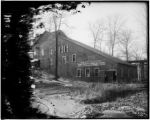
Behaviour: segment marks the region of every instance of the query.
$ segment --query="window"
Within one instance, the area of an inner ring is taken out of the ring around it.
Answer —
[[[94,72],[94,76],[97,77],[98,77],[99,69],[97,67]]]
[[[76,54],[73,54],[72,57],[72,62],[76,62]]]
[[[41,55],[44,56],[44,49],[41,49]]]
[[[66,64],[67,61],[66,56],[62,56],[62,63]]]
[[[66,46],[66,52],[68,52],[68,43]]]
[[[63,53],[68,52],[68,45],[64,45],[63,48],[63,52],[65,52]]]
[[[67,48],[68,47],[64,46],[64,52],[67,52]]]
[[[77,69],[77,77],[81,77],[81,69]]]
[[[85,77],[90,77],[90,70],[91,69],[87,68],[85,70]]]

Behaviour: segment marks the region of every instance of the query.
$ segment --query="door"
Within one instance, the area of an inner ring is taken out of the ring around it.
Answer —
[[[116,80],[116,71],[112,70],[110,71],[105,71],[105,82],[115,82]]]

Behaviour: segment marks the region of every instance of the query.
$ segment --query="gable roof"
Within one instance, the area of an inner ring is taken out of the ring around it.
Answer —
[[[89,50],[106,58],[117,63],[124,64],[132,66],[136,66],[134,65],[133,65],[127,62],[113,56],[106,54],[108,53],[101,52],[101,51],[91,47],[87,45],[72,39],[65,35],[65,33],[63,31],[59,30],[58,32],[61,37],[64,37],[64,39],[69,41],[84,48]],[[52,33],[48,32],[44,32],[39,38],[37,42],[36,45],[37,43],[40,44],[49,39],[50,36],[55,34],[55,32],[50,32]]]
[[[49,39],[52,35],[53,34],[55,33],[51,33],[47,31],[46,31],[37,38],[36,39],[36,40],[33,46],[38,45],[36,44],[41,44]],[[52,40],[52,39],[51,38],[51,40]]]

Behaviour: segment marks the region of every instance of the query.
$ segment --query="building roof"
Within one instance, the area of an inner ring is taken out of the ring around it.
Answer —
[[[144,63],[145,61],[145,63],[149,61],[146,59],[142,60],[137,60],[127,61],[130,63]]]
[[[50,35],[51,37],[53,33],[51,33],[47,31],[46,31],[37,38],[36,39],[35,43],[32,45],[34,46],[38,44],[44,43],[43,42],[48,40],[49,38],[50,40]]]
[[[60,30],[58,31],[59,35],[60,36],[64,38],[64,39],[69,41],[73,43],[89,50],[102,56],[108,59],[117,63],[124,64],[132,66],[136,66],[134,65],[133,65],[127,62],[113,56],[109,55],[108,54],[96,49],[91,47],[87,45],[72,39],[65,35],[66,34],[62,31]],[[47,32],[45,32],[41,35],[40,36],[36,43],[36,44],[40,44],[49,39],[51,35],[53,35],[56,33],[54,32],[50,32],[52,33],[45,31]]]

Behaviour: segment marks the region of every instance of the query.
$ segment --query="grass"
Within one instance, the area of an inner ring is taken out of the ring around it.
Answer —
[[[38,83],[36,85],[37,88],[51,88],[55,90],[55,89],[59,88],[60,91],[68,91],[68,92],[71,97],[72,98],[81,101],[81,103],[90,104],[100,103],[114,101],[118,98],[120,97],[122,98],[135,93],[139,91],[140,84],[131,84],[133,83],[128,84],[122,83],[123,84],[115,83],[93,83],[89,83],[81,81],[73,81],[69,80],[72,85],[73,86],[62,86],[61,84],[57,83],[44,83],[41,81]],[[43,72],[35,71],[34,70],[35,74],[34,72],[35,76],[36,74],[41,75],[40,77],[36,79],[40,79],[44,81],[43,79],[43,76],[47,76],[44,79],[48,80],[51,79],[51,76]]]
[[[85,96],[86,96],[84,100],[81,101],[82,103],[87,104],[93,104],[107,102],[115,101],[118,98],[123,98],[127,96],[135,93],[140,91],[139,87],[137,85],[133,84],[115,84],[107,83],[109,84],[101,83],[92,83],[89,87],[85,93],[84,91]]]
[[[134,118],[148,118],[148,112],[149,114],[148,109],[149,109],[148,104],[148,95],[146,90],[144,90],[136,93],[123,98],[119,98],[116,100],[111,102],[107,102],[98,104],[90,104],[94,109],[101,113],[102,112],[105,110],[113,110],[122,111],[126,113],[128,115]],[[145,110],[144,111],[140,111],[136,108],[140,108]]]
[[[148,105],[146,97],[147,95],[146,91],[147,90],[143,91],[143,87],[145,89],[144,85],[143,85],[139,83],[129,83],[131,84],[123,83],[92,83],[80,81],[70,80],[69,78],[68,82],[73,85],[71,86],[63,86],[62,84],[56,83],[47,83],[42,81],[45,80],[52,80],[52,77],[49,75],[43,72],[40,72],[41,74],[38,73],[39,77],[35,76],[37,80],[41,80],[38,82],[36,82],[36,88],[43,94],[44,92],[44,96],[47,95],[53,94],[53,93],[57,94],[66,92],[65,95],[67,96],[71,96],[72,99],[76,100],[76,102],[80,102],[86,104],[91,104],[87,106],[92,106],[92,109],[98,110],[98,113],[108,109],[113,110],[119,110],[120,107],[125,106],[130,106],[132,109],[127,113],[131,116],[133,116],[133,118],[146,118],[148,114],[143,113],[139,115],[138,116],[138,112],[134,113],[136,111],[132,108],[137,107],[143,108],[146,110]],[[96,115],[96,113],[91,112],[93,113],[92,116],[97,116]],[[66,81],[67,79],[60,78],[63,80],[61,81]],[[45,74],[46,78],[45,78],[43,74]],[[89,117],[90,119],[91,117],[91,116]]]

